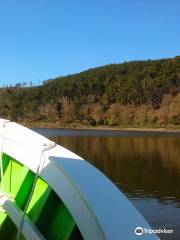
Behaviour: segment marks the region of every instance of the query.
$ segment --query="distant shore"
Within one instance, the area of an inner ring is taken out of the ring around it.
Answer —
[[[104,126],[100,125],[94,126],[87,125],[73,124],[67,124],[60,125],[56,123],[25,123],[23,122],[19,124],[21,124],[27,127],[32,128],[45,128],[50,129],[48,128],[55,129],[68,129],[73,130],[71,129],[82,130],[107,130],[114,131],[130,131],[155,132],[180,132],[180,126],[169,126],[171,125],[165,126]]]

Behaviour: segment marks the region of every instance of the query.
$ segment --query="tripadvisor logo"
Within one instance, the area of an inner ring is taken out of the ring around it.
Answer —
[[[139,235],[146,234],[172,234],[174,230],[173,229],[159,228],[157,229],[143,228],[139,226],[137,227],[136,227],[134,232],[136,233],[134,234],[141,236]]]
[[[143,233],[143,228],[141,227],[136,227],[135,230],[135,234],[138,235],[142,235]]]

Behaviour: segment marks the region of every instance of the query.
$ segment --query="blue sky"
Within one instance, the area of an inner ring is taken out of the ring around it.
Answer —
[[[18,82],[33,82],[37,84],[44,80],[57,76],[70,74],[82,71],[86,69],[111,63],[118,63],[137,59],[152,59],[172,57],[180,55],[180,0],[174,0],[93,0],[89,1],[81,0],[28,0],[7,0],[0,2],[0,84],[14,84]]]

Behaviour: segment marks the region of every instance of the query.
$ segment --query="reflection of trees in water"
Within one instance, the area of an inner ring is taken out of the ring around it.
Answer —
[[[101,170],[117,184],[130,197],[141,197],[156,196],[159,200],[164,202],[168,197],[172,197],[171,201],[175,201],[176,203],[180,203],[180,138],[176,137],[129,137],[124,138],[116,137],[61,137],[53,139],[58,143],[68,148],[88,160],[94,165]]]

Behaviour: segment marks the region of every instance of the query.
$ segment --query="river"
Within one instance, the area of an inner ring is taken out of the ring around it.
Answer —
[[[79,155],[95,166],[113,181],[124,193],[133,204],[143,215],[153,228],[165,228],[174,230],[173,234],[161,234],[160,239],[180,240],[180,133],[174,133],[131,131],[89,130],[71,130],[49,129],[33,129],[51,139],[57,143],[65,147]]]

